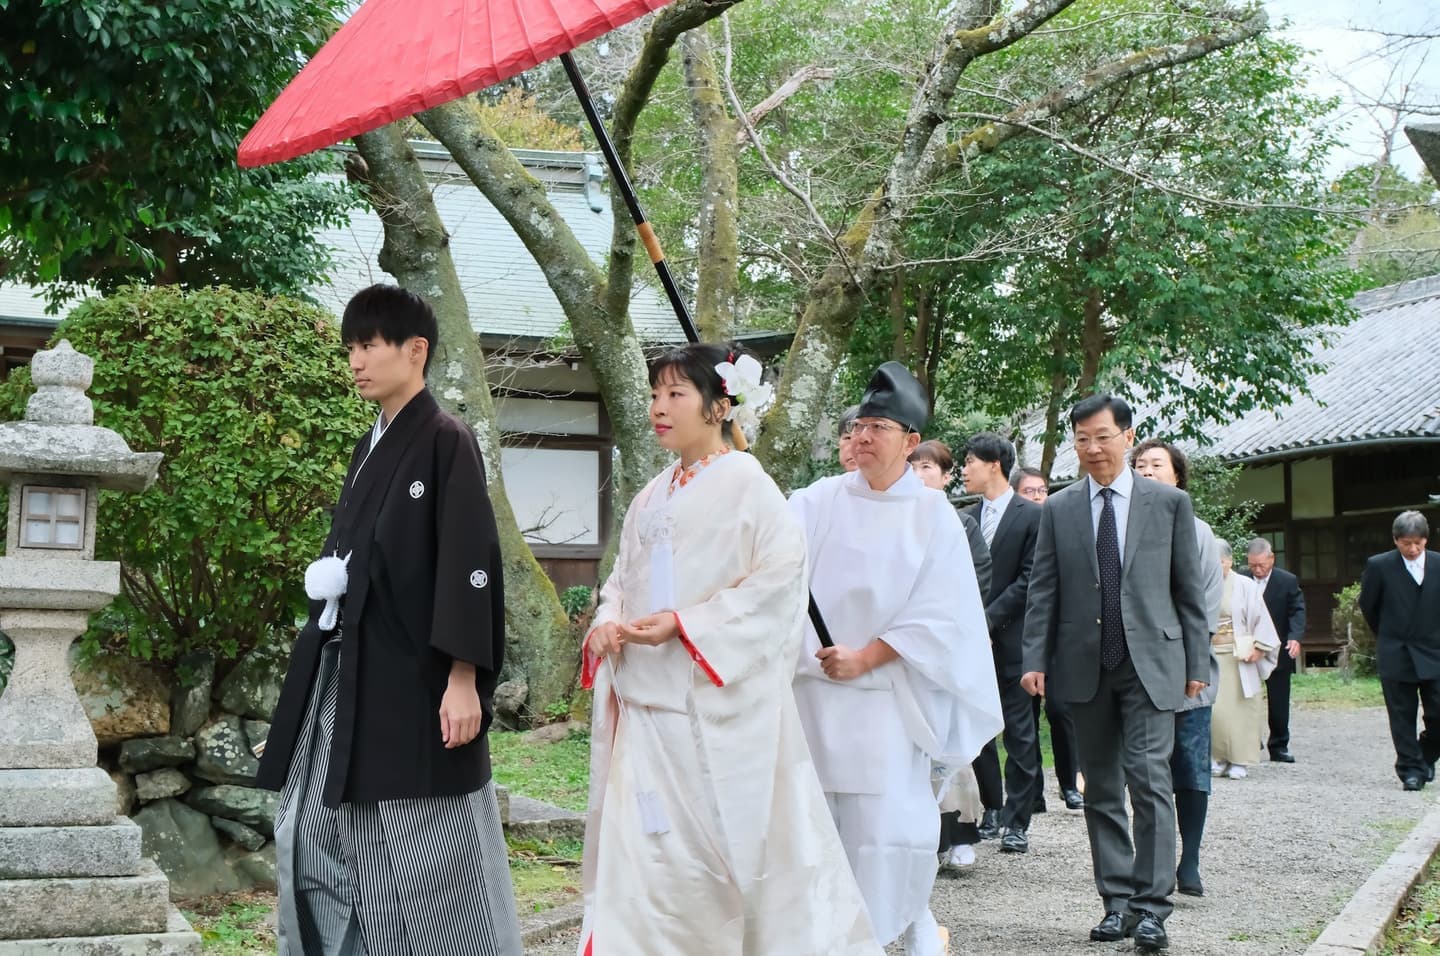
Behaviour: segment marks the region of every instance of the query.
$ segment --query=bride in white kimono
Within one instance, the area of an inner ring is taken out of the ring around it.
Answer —
[[[931,763],[965,767],[1004,726],[985,616],[964,527],[943,493],[926,487],[906,461],[928,419],[928,397],[904,366],[891,362],[880,366],[861,402],[850,445],[860,468],[846,475],[824,479],[794,494],[789,504],[805,525],[811,568],[811,588],[834,646],[825,648],[812,627],[801,652],[794,690],[810,750],[879,941],[886,943],[902,937],[909,956],[934,956],[945,951],[949,932],[938,926],[928,906],[938,864],[939,815],[931,782]]]
[[[602,590],[595,624],[585,642],[582,684],[595,688],[589,808],[584,855],[585,920],[579,952],[592,956],[881,956],[807,750],[791,688],[806,607],[804,538],[778,489],[750,454],[726,449],[720,428],[733,409],[754,414],[766,397],[756,360],[716,346],[693,345],[663,355],[651,369],[651,419],[662,445],[680,455],[637,495],[626,514],[617,564]]]

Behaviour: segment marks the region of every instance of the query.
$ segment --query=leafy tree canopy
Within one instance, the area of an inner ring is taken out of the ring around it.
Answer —
[[[324,273],[328,254],[312,237],[316,227],[339,222],[353,199],[342,183],[313,176],[334,162],[321,155],[258,170],[239,170],[234,154],[244,133],[332,28],[343,0],[0,0],[0,279],[46,286],[56,304],[86,285],[106,292],[133,280],[199,286],[223,282],[270,291],[300,291]]]
[[[89,637],[103,641],[109,633],[122,649],[147,659],[167,660],[201,646],[232,657],[290,629],[304,608],[303,572],[322,546],[329,522],[324,509],[334,502],[356,437],[363,434],[373,414],[352,388],[336,324],[324,310],[290,299],[222,288],[189,291],[132,287],[78,305],[55,333],[96,361],[91,396],[97,423],[119,432],[135,450],[164,452],[158,482],[144,494],[102,493],[96,556],[122,562],[122,594]],[[9,419],[21,418],[31,387],[29,369],[20,369],[0,389],[0,411]]]

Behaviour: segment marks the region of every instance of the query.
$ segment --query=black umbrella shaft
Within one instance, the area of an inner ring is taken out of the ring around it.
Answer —
[[[587,86],[571,54],[561,53],[560,58],[610,170],[613,181],[620,192],[688,341],[699,342],[699,334],[689,310],[669,269],[658,239],[648,221],[605,127],[597,111]]]

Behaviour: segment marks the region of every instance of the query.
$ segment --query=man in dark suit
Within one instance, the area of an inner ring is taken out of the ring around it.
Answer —
[[[1418,791],[1434,778],[1436,758],[1440,756],[1440,553],[1426,549],[1429,528],[1427,519],[1417,511],[1405,511],[1393,521],[1392,534],[1396,549],[1369,558],[1363,574],[1358,604],[1376,639],[1376,658],[1397,758],[1395,768],[1406,791]],[[1425,731],[1416,735],[1417,704],[1423,706]]]
[[[977,522],[990,554],[990,586],[985,593],[986,613],[1005,723],[1003,733],[1007,754],[1005,769],[1005,797],[1000,820],[1002,830],[1001,852],[1022,853],[1029,851],[1028,828],[1042,784],[1037,731],[1031,696],[1020,687],[1024,614],[1041,507],[1017,495],[1007,479],[1014,460],[1014,445],[999,435],[987,432],[975,435],[967,443],[961,472],[966,491],[981,496],[981,501],[967,509],[968,516]],[[986,748],[998,764],[993,741]]]
[[[1022,684],[1030,694],[1052,694],[1065,703],[1073,718],[1086,785],[1085,810],[1096,887],[1106,915],[1089,933],[1093,941],[1115,941],[1132,936],[1139,951],[1154,951],[1168,944],[1164,922],[1173,908],[1170,898],[1176,887],[1176,830],[1170,762],[1174,741],[1174,711],[1184,697],[1197,695],[1209,681],[1209,630],[1192,505],[1187,494],[1161,482],[1139,479],[1125,461],[1134,439],[1131,408],[1120,398],[1102,394],[1081,400],[1069,413],[1077,455],[1087,477],[1050,496],[1041,512],[1024,628]],[[1125,806],[1127,786],[1133,813],[1134,845]]]
[[[1294,758],[1290,750],[1290,684],[1300,652],[1306,624],[1305,602],[1295,575],[1275,566],[1275,556],[1270,542],[1263,538],[1254,538],[1247,547],[1247,562],[1251,577],[1261,586],[1266,606],[1281,642],[1278,665],[1267,680],[1269,737],[1267,747],[1271,762],[1294,763]]]

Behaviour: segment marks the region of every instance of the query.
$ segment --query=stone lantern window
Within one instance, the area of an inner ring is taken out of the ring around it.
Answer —
[[[86,492],[85,488],[69,488],[25,485],[22,489],[21,520],[23,529],[19,545],[24,548],[79,550],[85,545]]]

